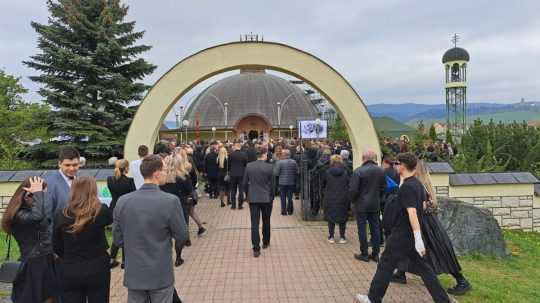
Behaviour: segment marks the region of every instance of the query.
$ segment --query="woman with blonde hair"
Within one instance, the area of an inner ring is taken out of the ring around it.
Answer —
[[[166,175],[166,183],[160,186],[161,190],[177,196],[181,202],[182,208],[182,214],[187,226],[189,221],[190,206],[188,202],[188,198],[192,193],[193,189],[186,165],[180,153],[175,153],[164,158],[164,168]],[[175,266],[181,266],[184,262],[181,256],[182,250],[177,248],[176,251],[176,255]],[[185,246],[191,246],[191,241],[188,239]]]
[[[129,162],[125,159],[121,159],[116,161],[113,176],[109,176],[107,179],[107,185],[112,197],[110,208],[112,213],[118,200],[122,195],[135,191],[136,189],[135,183],[133,178],[126,176],[129,172]],[[120,248],[113,244],[111,246],[111,268],[118,266],[119,262],[116,260],[119,249]],[[122,254],[122,262],[121,267],[124,268],[124,254]]]
[[[436,194],[430,180],[429,172],[423,161],[418,161],[415,173],[415,177],[423,184],[427,194],[427,201],[424,202],[424,212],[421,227],[427,253],[426,259],[430,264],[436,274],[449,274],[453,276],[456,281],[456,285],[446,291],[453,295],[463,295],[471,289],[471,285],[465,278],[462,273],[462,269],[457,258],[451,241],[446,231],[437,217],[438,206]],[[393,277],[394,282],[405,284],[406,280],[405,272],[399,270]],[[414,269],[408,271],[414,272]]]
[[[57,268],[51,243],[49,228],[49,222],[46,217],[45,206],[45,199],[46,183],[39,177],[28,177],[18,187],[7,205],[2,218],[2,228],[8,236],[8,260],[10,253],[11,236],[13,236],[19,247],[21,264],[13,285],[11,300],[15,303],[51,302],[59,296],[61,289]]]
[[[54,221],[53,244],[55,253],[59,256],[62,269],[62,280],[63,290],[62,303],[82,302],[95,303],[109,303],[110,275],[110,258],[107,252],[108,244],[105,234],[105,227],[113,223],[112,213],[108,207],[100,202],[95,178],[88,176],[83,176],[75,179],[72,184],[70,198],[67,207],[57,214]]]
[[[221,203],[221,207],[225,207],[225,203],[224,200],[227,196],[227,204],[230,204],[228,190],[229,178],[229,172],[228,153],[226,148],[222,146],[219,150],[217,160],[218,167],[219,171],[218,178],[218,186],[219,198]]]

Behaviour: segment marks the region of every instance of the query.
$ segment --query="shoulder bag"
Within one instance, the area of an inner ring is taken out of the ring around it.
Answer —
[[[22,262],[18,261],[14,261],[10,260],[11,240],[12,235],[7,235],[8,249],[6,257],[4,261],[0,266],[0,282],[7,283],[13,283],[17,277],[21,267]]]

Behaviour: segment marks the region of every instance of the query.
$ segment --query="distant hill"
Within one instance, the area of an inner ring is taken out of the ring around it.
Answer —
[[[468,113],[470,122],[476,118],[476,117],[489,120],[491,118],[507,122],[515,120],[520,121],[525,120],[527,121],[540,119],[540,102],[522,102],[513,104],[487,103],[472,103],[468,104]],[[424,104],[407,103],[403,104],[377,104],[368,106],[368,110],[373,117],[391,117],[401,122],[409,124],[413,124],[417,121],[421,120],[428,121],[444,121],[446,114],[446,108],[444,104],[430,105]]]
[[[415,129],[407,125],[392,118],[388,117],[374,117],[373,120],[375,128],[380,135],[388,137],[397,137],[403,134],[412,135],[415,131]]]

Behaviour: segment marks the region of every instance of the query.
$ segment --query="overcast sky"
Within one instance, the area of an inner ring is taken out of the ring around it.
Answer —
[[[441,61],[442,54],[451,46],[451,35],[456,32],[462,37],[459,45],[467,49],[471,56],[468,73],[469,87],[469,102],[517,102],[523,97],[527,100],[540,100],[540,0],[500,1],[491,0],[415,1],[398,0],[352,1],[253,1],[236,1],[124,0],[130,7],[127,20],[136,20],[138,29],[147,31],[141,42],[154,47],[143,56],[159,68],[144,81],[151,84],[182,58],[209,46],[238,40],[240,35],[251,32],[264,35],[265,40],[285,43],[312,53],[327,62],[345,76],[367,104],[413,102],[434,104],[443,102],[443,83],[444,71]],[[40,98],[35,92],[38,87],[27,78],[35,72],[20,63],[36,53],[36,34],[30,26],[30,21],[47,22],[48,12],[44,0],[1,0],[0,5],[0,68],[23,78],[23,84],[31,91],[28,98],[35,100]]]

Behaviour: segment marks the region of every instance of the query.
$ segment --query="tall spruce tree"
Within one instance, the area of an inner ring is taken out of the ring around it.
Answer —
[[[138,56],[152,47],[145,45],[136,45],[137,41],[143,37],[144,31],[135,32],[135,21],[124,21],[129,8],[118,0],[48,0],[49,17],[48,25],[32,22],[31,25],[39,35],[38,46],[41,52],[23,63],[40,72],[40,76],[30,77],[44,86],[38,91],[45,101],[54,108],[50,131],[55,134],[69,135],[73,138],[74,144],[91,156],[100,157],[120,153],[123,142],[134,113],[132,106],[143,98],[143,94],[149,87],[139,81],[153,72],[156,67]]]

